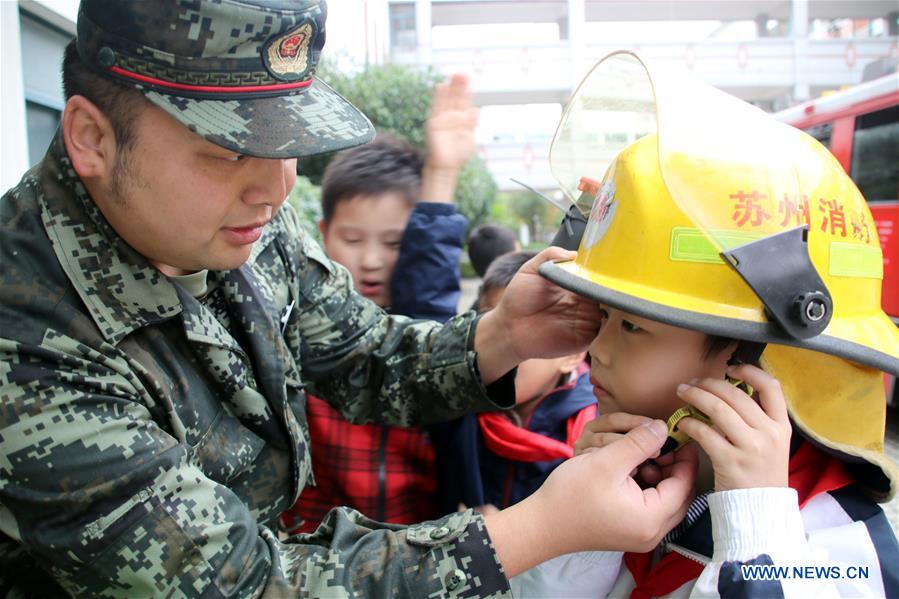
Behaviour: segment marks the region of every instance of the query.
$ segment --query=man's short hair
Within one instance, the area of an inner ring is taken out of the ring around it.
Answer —
[[[332,219],[338,203],[360,195],[377,195],[390,192],[398,192],[409,203],[413,205],[418,201],[421,189],[421,176],[423,161],[420,153],[408,142],[392,135],[379,133],[373,142],[338,153],[325,170],[322,182],[321,198],[323,218],[326,224]]]
[[[504,227],[492,224],[486,224],[476,227],[471,233],[468,240],[468,253],[471,264],[479,277],[484,277],[489,266],[497,257],[516,250],[516,237],[512,231]]]
[[[151,105],[144,95],[137,90],[96,73],[82,61],[78,53],[76,40],[72,39],[66,47],[62,67],[62,78],[64,95],[67,100],[76,95],[83,96],[100,109],[109,120],[112,126],[117,144],[121,150],[128,150],[133,143],[134,121],[143,109]]]

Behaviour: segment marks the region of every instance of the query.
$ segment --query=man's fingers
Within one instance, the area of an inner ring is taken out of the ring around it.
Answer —
[[[580,438],[574,443],[574,455],[578,455],[590,449],[595,449],[604,447],[614,442],[623,435],[616,433],[598,432],[592,433],[582,434]]]
[[[675,462],[669,467],[663,468],[662,473],[664,477],[654,489],[646,489],[643,494],[649,500],[648,495],[653,496],[658,500],[661,510],[668,515],[667,528],[669,529],[682,520],[691,501],[698,469],[698,447],[694,444],[689,444],[675,452]]]
[[[579,438],[575,443],[575,447],[584,446],[597,445],[597,441],[602,439],[601,435],[612,433],[624,433],[646,423],[652,420],[645,416],[626,413],[627,412],[612,412],[601,416],[587,423]],[[613,435],[616,438],[620,435]],[[608,444],[607,442],[602,445]]]
[[[593,432],[619,432],[624,433],[652,421],[649,417],[623,412],[611,412],[599,418],[595,419],[587,424],[587,429]]]
[[[662,479],[661,469],[656,465],[651,462],[647,462],[639,467],[637,474],[638,484],[643,488],[657,485]]]
[[[695,444],[688,444],[667,457],[673,460],[669,471],[667,467],[663,470],[667,475],[674,476],[695,475],[698,469],[699,457],[699,447]]]
[[[660,420],[654,420],[631,430],[620,439],[606,446],[603,451],[604,455],[614,454],[608,462],[616,465],[622,478],[641,465],[645,461],[658,453],[667,435],[667,426]]]
[[[671,466],[675,461],[675,452],[670,452],[660,456],[658,458],[654,458],[654,462],[658,467],[663,468]]]
[[[577,256],[577,252],[566,250],[562,248],[554,246],[550,246],[540,252],[521,267],[520,271],[532,273],[537,273],[540,265],[545,262],[555,260],[574,260]]]

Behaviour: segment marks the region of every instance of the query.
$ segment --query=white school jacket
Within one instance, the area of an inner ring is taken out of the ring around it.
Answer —
[[[800,510],[797,492],[790,488],[759,488],[710,493],[695,499],[684,522],[669,534],[657,550],[658,554],[673,551],[705,565],[699,577],[682,584],[663,596],[674,598],[697,597],[793,597],[820,599],[831,597],[899,597],[899,546],[894,532],[881,508],[863,493],[859,485],[853,484],[840,489],[815,495]],[[565,555],[546,562],[511,579],[513,595],[520,599],[629,597],[635,586],[634,578],[625,565],[621,552],[585,552]]]

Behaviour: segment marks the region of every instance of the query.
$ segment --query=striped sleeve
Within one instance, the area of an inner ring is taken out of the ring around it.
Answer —
[[[709,497],[714,539],[714,555],[693,589],[691,596],[792,597],[896,597],[896,574],[887,564],[899,562],[899,546],[885,516],[879,506],[865,496],[856,485],[815,496],[800,510],[793,489],[749,489],[716,493]]]

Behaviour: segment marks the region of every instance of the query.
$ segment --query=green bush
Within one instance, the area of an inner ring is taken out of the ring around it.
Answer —
[[[477,278],[478,276],[471,263],[471,262],[466,259],[462,259],[460,262],[460,270],[462,278]]]
[[[464,166],[459,176],[454,196],[455,202],[460,212],[469,220],[469,231],[473,228],[490,220],[492,206],[495,200],[498,188],[496,183],[483,160],[474,155]]]
[[[338,72],[330,62],[324,61],[316,74],[367,115],[378,132],[387,132],[406,139],[422,152],[426,150],[426,134],[425,127],[435,86],[442,77],[430,68],[423,71],[407,65],[369,65],[359,72],[351,75]],[[490,220],[491,210],[497,194],[497,186],[482,160],[474,156],[462,169],[455,194],[455,202],[460,212],[468,219],[470,228]],[[320,185],[325,168],[333,157],[334,153],[299,159],[297,173],[306,178],[308,185]]]
[[[423,152],[426,146],[425,127],[434,87],[441,79],[433,70],[421,71],[406,65],[369,65],[356,74],[348,75],[337,71],[333,64],[326,60],[319,67],[317,75],[358,108],[370,119],[378,132],[388,132],[407,140]],[[305,176],[315,184],[320,184],[325,169],[335,153],[330,153],[298,160],[298,174]]]
[[[321,238],[318,224],[322,217],[320,197],[320,187],[314,184],[306,176],[298,176],[294,186],[289,195],[287,200],[298,214],[303,227],[321,243]]]
[[[562,219],[563,215],[557,208],[539,196],[527,190],[515,190],[498,193],[498,198],[492,209],[491,221],[517,231],[520,224],[526,224],[531,234],[531,242],[528,249],[545,247],[555,234]]]
[[[434,87],[443,78],[432,69],[420,70],[407,65],[387,64],[383,65],[368,65],[359,73],[352,75],[338,73],[328,65],[324,76],[330,85],[368,116],[379,132],[389,132],[405,139],[424,152],[426,145],[425,123],[429,113]]]

